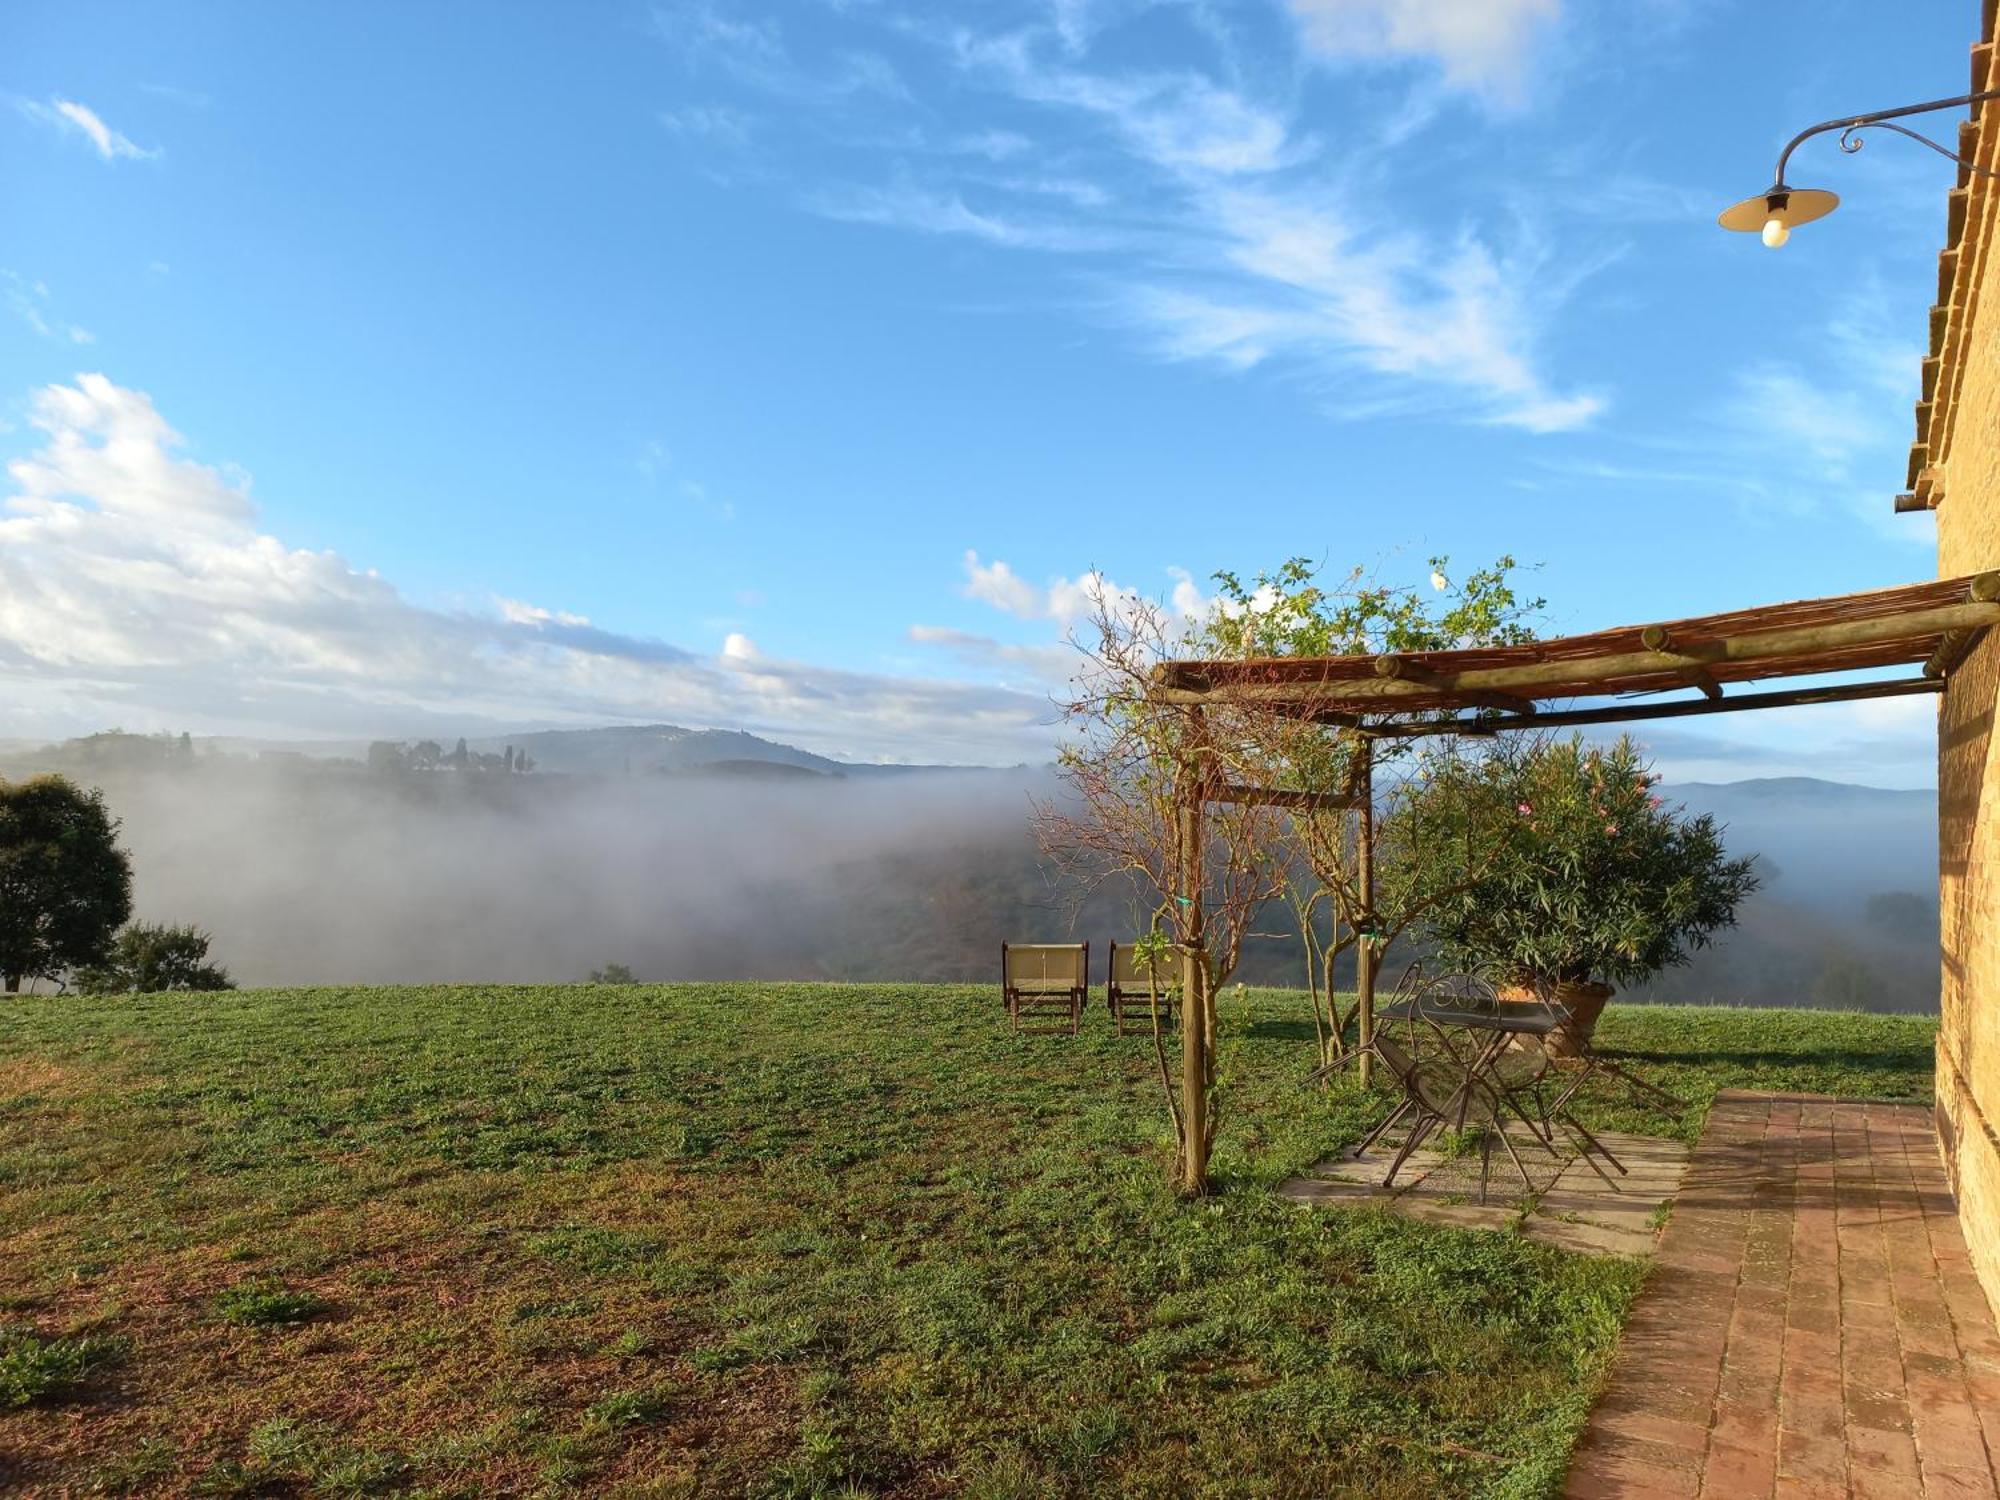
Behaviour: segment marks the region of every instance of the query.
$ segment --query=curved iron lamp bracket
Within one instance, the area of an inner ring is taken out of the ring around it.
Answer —
[[[1979,176],[1990,178],[2000,177],[2000,173],[1982,167],[1935,141],[1893,121],[1907,116],[1963,106],[2000,97],[2000,90],[1989,90],[1966,95],[1822,122],[1801,131],[1788,142],[1779,156],[1771,194],[1786,193],[1785,172],[1789,159],[1796,148],[1811,137],[1831,131],[1840,131],[1838,144],[1843,152],[1854,155],[1865,143],[1858,135],[1859,131],[1874,128],[1886,129],[1916,141]]]

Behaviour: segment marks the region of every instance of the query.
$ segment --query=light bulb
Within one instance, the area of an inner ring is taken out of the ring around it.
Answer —
[[[1781,247],[1788,241],[1790,232],[1788,227],[1782,218],[1774,215],[1766,220],[1761,232],[1761,238],[1764,245],[1771,248]]]

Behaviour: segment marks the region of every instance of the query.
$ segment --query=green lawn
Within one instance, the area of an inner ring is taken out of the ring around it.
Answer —
[[[988,987],[730,985],[322,990],[100,1000],[33,998],[0,1002],[0,1491],[75,1494],[1247,1495],[1532,1496],[1550,1492],[1640,1275],[1634,1266],[1362,1212],[1309,1211],[1273,1199],[1271,1185],[1357,1135],[1381,1105],[1350,1087],[1304,1091],[1311,1027],[1301,996],[1257,992],[1225,1002],[1226,1109],[1214,1199],[1189,1205],[1165,1192],[1164,1116],[1145,1038],[1117,1039],[1100,1008],[1081,1039],[1012,1036]],[[1793,1012],[1614,1008],[1601,1036],[1690,1098],[1732,1085],[1919,1098],[1929,1094],[1932,1025],[1917,1019]],[[1604,1099],[1592,1107],[1604,1124],[1662,1129]]]

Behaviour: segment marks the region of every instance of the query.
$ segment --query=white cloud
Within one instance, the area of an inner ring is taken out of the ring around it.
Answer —
[[[1467,231],[1443,248],[1378,225],[1359,226],[1328,205],[1325,196],[1229,189],[1211,199],[1211,219],[1225,238],[1224,261],[1240,275],[1210,284],[1143,287],[1131,294],[1129,305],[1135,316],[1158,330],[1163,351],[1176,358],[1215,360],[1241,370],[1286,354],[1323,369],[1355,365],[1404,382],[1411,393],[1444,392],[1471,403],[1483,419],[1536,432],[1567,430],[1587,423],[1605,404],[1596,394],[1550,390],[1531,355],[1546,310],[1541,299],[1567,290],[1547,275],[1545,258],[1533,244],[1503,256]]]
[[[740,727],[859,756],[975,761],[1039,759],[1052,743],[1044,695],[957,681],[848,672],[772,657],[736,634],[713,656],[596,627],[582,614],[505,599],[489,615],[432,610],[408,601],[387,580],[332,553],[291,549],[259,529],[244,481],[183,456],[181,441],[143,393],[119,387],[100,374],[37,391],[30,409],[43,446],[8,466],[15,488],[0,513],[0,697],[26,721],[67,733],[112,725],[260,734],[313,730],[378,735],[447,718],[478,725],[647,719]]]
[[[566,612],[554,611],[502,596],[495,600],[503,618],[511,623],[529,625],[557,624],[569,626],[588,626],[590,622],[587,617]]]
[[[983,562],[976,550],[967,550],[962,561],[966,577],[961,591],[968,597],[1025,620],[1053,622],[1066,632],[1095,613],[1102,602],[1110,601],[1116,609],[1135,606],[1143,598],[1138,590],[1117,584],[1095,569],[1086,570],[1073,578],[1057,576],[1041,587],[1030,583],[1003,560]],[[1170,567],[1167,572],[1173,583],[1165,602],[1180,617],[1191,620],[1207,614],[1214,605],[1184,568]]]
[[[1310,50],[1328,59],[1374,61],[1420,58],[1435,63],[1447,84],[1500,103],[1520,102],[1534,42],[1560,16],[1561,0],[1288,0]]]
[[[157,150],[140,147],[127,137],[109,127],[95,111],[76,101],[53,98],[47,103],[25,100],[19,101],[19,107],[28,117],[67,133],[79,135],[90,143],[102,160],[145,159],[159,155]]]
[[[1046,612],[1043,592],[1017,575],[1005,561],[997,560],[989,564],[982,563],[976,550],[968,549],[963,559],[967,577],[963,591],[970,597],[1026,619],[1042,618]]]

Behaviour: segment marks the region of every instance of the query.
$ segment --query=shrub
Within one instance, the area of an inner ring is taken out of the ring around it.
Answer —
[[[1428,851],[1415,875],[1430,897],[1425,926],[1432,943],[1448,961],[1497,970],[1516,982],[1638,982],[1667,967],[1683,963],[1718,930],[1734,925],[1737,905],[1758,885],[1749,859],[1728,859],[1715,819],[1669,806],[1652,790],[1658,779],[1628,738],[1603,751],[1578,737],[1526,747],[1501,747],[1476,760],[1435,757],[1423,765],[1411,800],[1427,833]]]
[[[195,927],[135,922],[121,930],[102,962],[80,969],[75,976],[77,989],[84,994],[148,993],[175,991],[221,991],[235,988],[225,969],[206,960],[212,938]]]

